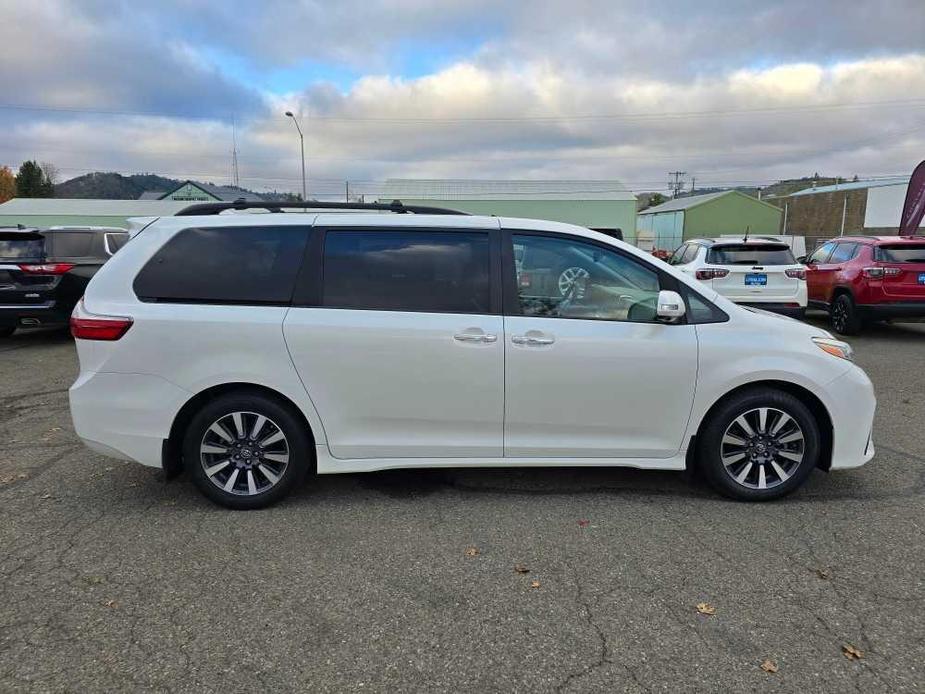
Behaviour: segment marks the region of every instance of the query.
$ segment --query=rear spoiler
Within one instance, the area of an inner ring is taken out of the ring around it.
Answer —
[[[146,228],[159,219],[159,217],[133,217],[127,219],[127,229],[130,239],[133,238]]]

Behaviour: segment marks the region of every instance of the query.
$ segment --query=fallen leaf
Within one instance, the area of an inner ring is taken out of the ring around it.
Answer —
[[[850,644],[843,644],[842,649],[843,655],[850,660],[858,660],[863,658],[863,653],[857,648]]]
[[[540,586],[540,582],[537,580],[533,580],[531,583],[531,588],[539,588]]]
[[[699,613],[706,615],[714,615],[717,609],[709,603],[703,602],[697,604],[696,607]]]
[[[832,574],[831,569],[827,568],[818,568],[815,572],[819,579],[827,580],[830,579]]]
[[[474,557],[480,555],[480,550],[475,546],[470,546],[465,549],[465,556],[470,557]]]
[[[21,473],[17,475],[18,480],[19,479],[25,479],[29,476],[28,475],[24,473]]]
[[[776,663],[768,659],[765,659],[760,666],[763,671],[769,673],[776,673],[779,669]]]
[[[40,499],[43,500],[51,499],[52,497],[53,496],[49,493],[46,493],[41,496]]]
[[[117,604],[115,600],[108,600],[103,604],[107,607],[113,608],[117,606]]]
[[[583,528],[588,526],[591,522],[588,520],[582,519],[578,521],[578,523],[579,527]]]
[[[530,572],[529,568],[523,564],[515,564],[514,571],[521,574],[526,574]]]

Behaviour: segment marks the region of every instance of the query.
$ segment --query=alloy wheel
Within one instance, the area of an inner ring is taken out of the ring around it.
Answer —
[[[558,287],[562,296],[567,296],[576,282],[581,279],[587,279],[591,276],[587,270],[579,266],[573,266],[562,271],[558,279]],[[583,298],[583,289],[579,288],[576,297]]]
[[[277,484],[283,476],[289,463],[290,450],[289,443],[283,431],[274,421],[258,413],[237,411],[222,416],[206,429],[200,443],[200,462],[207,478],[217,487],[228,493],[243,496],[252,496],[263,493]]]
[[[846,329],[848,320],[847,307],[841,302],[837,302],[832,310],[832,320],[833,326],[837,332],[841,333]]]
[[[726,472],[736,483],[747,488],[761,490],[772,489],[786,482],[797,470],[803,460],[806,448],[806,442],[803,430],[792,416],[780,409],[769,407],[762,407],[749,410],[735,418],[726,429],[721,441],[720,457]]]

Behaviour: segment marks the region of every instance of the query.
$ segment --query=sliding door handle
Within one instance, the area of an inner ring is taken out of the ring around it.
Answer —
[[[512,343],[519,345],[541,346],[554,344],[555,340],[553,337],[546,336],[526,335],[516,335],[511,338]]]
[[[488,344],[497,342],[497,335],[482,333],[469,333],[466,332],[462,333],[454,334],[454,339],[460,342],[477,343],[484,343]]]

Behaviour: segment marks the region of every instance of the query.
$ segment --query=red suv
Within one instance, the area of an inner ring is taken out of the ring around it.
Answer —
[[[809,306],[828,310],[833,330],[841,334],[849,335],[859,332],[865,322],[890,319],[903,320],[925,319],[925,236],[863,236],[859,237],[841,237],[825,243],[805,259]]]

